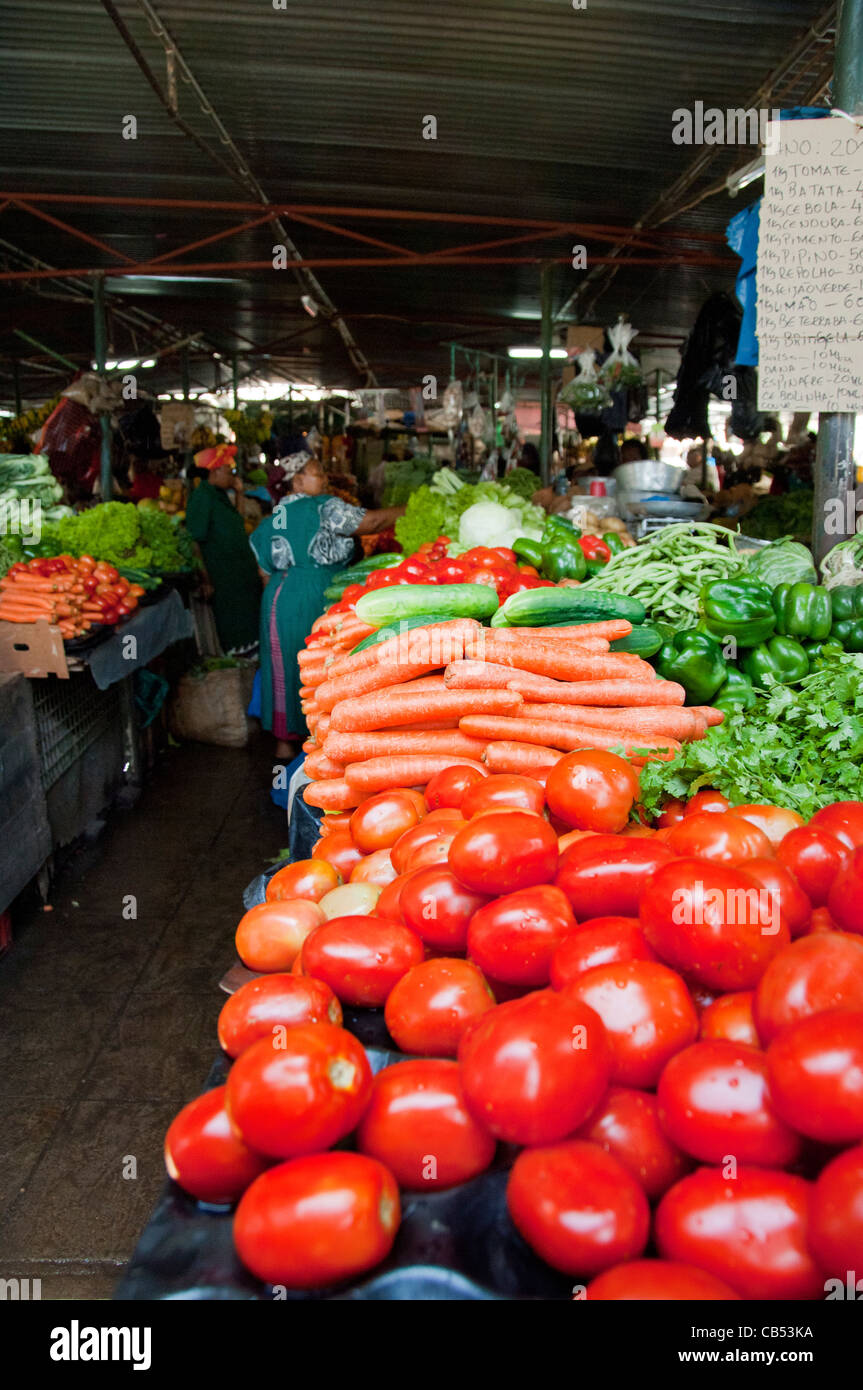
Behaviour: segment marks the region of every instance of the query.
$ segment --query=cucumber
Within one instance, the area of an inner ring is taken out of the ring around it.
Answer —
[[[485,584],[464,583],[448,585],[394,585],[362,595],[357,601],[356,611],[361,620],[378,627],[389,625],[402,619],[435,612],[438,622],[458,618],[471,618],[481,621],[490,618],[499,608],[496,590]]]
[[[626,619],[635,626],[645,623],[646,611],[641,602],[626,596],[598,591],[587,591],[574,587],[525,590],[510,596],[501,609],[503,624],[499,619],[495,626],[561,626],[596,622],[616,618]]]
[[[663,644],[664,640],[661,634],[656,628],[649,625],[633,626],[632,632],[628,636],[612,641],[610,645],[611,651],[633,653],[647,659],[656,654]]]
[[[426,613],[399,620],[388,627],[384,627],[366,637],[351,651],[351,655],[361,652],[367,648],[378,644],[392,637],[416,628],[450,620],[450,614]]]

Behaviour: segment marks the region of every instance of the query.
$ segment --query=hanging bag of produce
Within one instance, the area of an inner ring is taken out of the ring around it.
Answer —
[[[599,380],[611,391],[622,389],[638,388],[643,385],[643,375],[639,364],[635,358],[628,350],[629,344],[639,331],[620,316],[617,324],[608,328],[608,337],[612,344],[612,351],[599,370]]]
[[[588,349],[577,356],[579,372],[560,392],[558,399],[578,413],[599,413],[611,404],[611,397],[607,388],[599,378],[596,366],[596,353],[594,349]]]

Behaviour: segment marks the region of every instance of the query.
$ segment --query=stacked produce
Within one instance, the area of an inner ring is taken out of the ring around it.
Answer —
[[[44,455],[0,455],[0,535],[41,528],[43,524],[71,515],[71,509],[62,505],[63,488],[51,472],[49,461]],[[22,503],[27,504],[22,512]]]
[[[19,536],[6,538],[13,561],[34,556],[50,558],[65,554],[77,557],[89,556],[126,571],[146,571],[156,575],[194,569],[197,564],[193,542],[178,519],[167,515],[155,508],[142,510],[129,503],[111,502],[95,506],[78,514],[70,514],[44,526],[40,538],[31,544]]]
[[[246,913],[236,930],[240,958],[259,975],[230,997],[219,1018],[219,1040],[233,1063],[226,1083],[184,1107],[167,1132],[167,1171],[188,1193],[204,1202],[234,1204],[233,1236],[240,1261],[266,1285],[339,1291],[398,1250],[401,1200],[479,1180],[492,1164],[505,1173],[508,1219],[541,1262],[567,1278],[576,1298],[809,1300],[840,1297],[863,1255],[863,801],[838,801],[805,821],[779,804],[733,806],[713,791],[665,809],[654,829],[641,820],[639,774],[628,762],[606,751],[579,751],[559,760],[546,779],[487,775],[480,766],[451,766],[430,779],[424,796],[403,787],[376,794],[329,824],[311,859],[287,865],[270,878],[265,902]],[[402,1059],[373,1076],[364,1048],[342,1025],[347,1010],[379,1009]]]
[[[64,639],[69,640],[82,636],[96,626],[110,626],[122,621],[134,612],[145,589],[120,575],[115,568],[86,555],[78,559],[66,555],[53,558],[35,559],[27,563],[15,563],[0,581],[0,622],[31,623],[41,620],[57,625]]]
[[[410,555],[442,534],[450,539],[450,555],[457,555],[477,545],[509,547],[518,536],[540,540],[545,518],[542,508],[531,503],[522,493],[506,484],[487,482],[473,485],[463,483],[451,470],[441,469],[435,475],[430,485],[418,487],[408,502],[405,514],[396,522],[395,535],[405,554]]]

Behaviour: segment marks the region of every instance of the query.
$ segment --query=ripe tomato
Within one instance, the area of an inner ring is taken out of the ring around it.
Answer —
[[[613,1265],[641,1254],[647,1243],[650,1215],[644,1191],[622,1162],[597,1145],[575,1140],[522,1152],[514,1162],[507,1188],[507,1204],[512,1220],[532,1249],[551,1266],[571,1275],[591,1276]]]
[[[753,1016],[754,991],[749,990],[722,995],[707,1006],[701,1014],[699,1035],[702,1040],[721,1039],[757,1048],[761,1045]]]
[[[382,1006],[394,985],[411,967],[424,959],[423,941],[412,931],[395,922],[368,916],[343,916],[334,918],[318,927],[307,939],[303,948],[303,974],[325,981],[342,1002],[356,1006],[375,1007]]]
[[[784,1028],[772,1042],[767,1052],[771,1092],[777,1113],[802,1134],[828,1144],[851,1144],[863,1140],[863,1011],[834,1011],[805,1017]]]
[[[356,1137],[360,1151],[380,1160],[393,1174],[400,1186],[409,1190],[430,1190],[449,1187],[473,1178],[488,1167],[496,1150],[496,1142],[473,1118],[466,1108],[457,1062],[437,1059],[408,1060],[383,1069],[375,1078],[371,1098]]]
[[[670,828],[677,824],[685,817],[685,803],[679,799],[670,798],[663,802],[663,808],[656,822],[658,828]]]
[[[250,980],[229,997],[221,1010],[218,1021],[219,1044],[230,1057],[235,1058],[254,1042],[263,1037],[273,1038],[275,1029],[302,1023],[328,1022],[340,1026],[342,1022],[342,1011],[338,1000],[326,984],[320,981],[284,973],[277,973]]]
[[[449,866],[460,882],[471,891],[489,894],[505,893],[552,882],[558,865],[557,837],[549,824],[541,816],[521,811],[496,811],[480,816],[458,832],[449,850]]]
[[[474,914],[489,901],[486,895],[472,892],[463,886],[447,865],[441,864],[419,870],[410,876],[402,892],[399,907],[405,922],[427,945],[440,950],[459,952],[465,950],[469,923]]]
[[[541,814],[545,807],[545,789],[533,778],[508,774],[497,774],[477,781],[467,789],[460,806],[463,817],[468,820],[481,812],[506,807],[513,807]]]
[[[416,964],[398,981],[387,998],[385,1009],[386,1026],[397,1047],[403,1052],[423,1056],[456,1058],[460,1040],[467,1026],[495,1006],[495,997],[478,967],[470,962],[456,958],[438,957]]]
[[[809,1245],[818,1262],[827,1273],[844,1281],[849,1270],[860,1278],[860,1262],[863,1249],[863,1145],[846,1151],[831,1161],[822,1171],[815,1183],[812,1196],[809,1235]]]
[[[403,922],[400,904],[401,893],[411,874],[402,874],[393,879],[383,889],[374,909],[374,916],[398,922]]]
[[[784,1027],[803,1018],[837,1009],[855,1011],[863,1010],[863,941],[840,932],[826,932],[807,936],[790,944],[769,963],[755,992],[753,1014],[761,1044],[766,1048]]]
[[[164,1143],[164,1159],[169,1176],[191,1195],[202,1201],[215,1204],[227,1204],[237,1200],[253,1180],[269,1166],[269,1161],[248,1148],[232,1128],[225,1107],[225,1085],[208,1091],[183,1107],[169,1126]]]
[[[705,788],[694,795],[686,804],[684,811],[684,818],[703,813],[722,813],[731,810],[730,802],[718,792],[712,789]]]
[[[391,860],[391,852],[388,848],[370,852],[351,872],[350,883],[360,882],[373,884],[383,888],[398,876]]]
[[[605,1028],[612,1054],[611,1081],[616,1085],[649,1088],[655,1086],[669,1058],[696,1040],[698,1030],[698,1016],[686,986],[677,973],[659,962],[636,960],[599,966],[572,981],[564,990],[562,997],[580,1001],[598,1014]]]
[[[320,1287],[358,1275],[378,1264],[390,1252],[400,1221],[399,1193],[394,1178],[381,1163],[353,1152],[332,1152],[297,1158],[272,1168],[248,1188],[235,1213],[233,1232],[238,1257],[257,1278],[269,1283],[299,1289]]]
[[[728,1286],[705,1271],[694,1266],[663,1260],[640,1260],[628,1262],[605,1271],[588,1284],[585,1296],[588,1301],[696,1301],[739,1300],[740,1296]]]
[[[863,849],[856,849],[838,873],[832,884],[828,895],[827,906],[832,917],[844,931],[858,934],[863,933]]]
[[[771,1169],[739,1167],[734,1178],[724,1178],[720,1169],[702,1168],[678,1182],[661,1200],[655,1216],[655,1242],[662,1258],[692,1264],[726,1282],[746,1300],[813,1300],[823,1293],[823,1278],[806,1246],[811,1185],[801,1178]]]
[[[416,850],[433,843],[445,836],[453,833],[453,826],[462,822],[434,820],[429,824],[426,819],[408,830],[398,839],[391,852],[393,864],[399,874],[407,872],[409,860]]]
[[[773,855],[773,848],[765,833],[756,825],[729,812],[706,812],[696,815],[687,814],[679,824],[673,827],[667,837],[667,845],[678,854],[744,867],[747,860],[758,857],[769,857]]]
[[[606,915],[636,917],[648,881],[657,870],[675,859],[674,851],[654,838],[650,840],[623,838],[613,835],[595,834],[570,846],[561,856],[556,881],[568,897],[577,919],[583,920]]]
[[[562,989],[571,981],[596,967],[622,961],[642,960],[655,961],[656,956],[644,937],[637,918],[611,916],[603,918],[595,918],[577,925],[556,949],[551,961],[550,980],[553,988]]]
[[[486,778],[487,774],[477,769],[464,766],[454,765],[434,775],[426,786],[425,797],[430,810],[442,808],[459,808],[466,793],[474,784]]]
[[[465,1097],[472,1115],[499,1139],[518,1144],[552,1143],[571,1134],[599,1103],[609,1081],[610,1054],[604,1028],[597,1015],[581,1003],[546,989],[498,1006],[470,1026],[461,1040],[459,1055]]]
[[[364,853],[382,849],[390,849],[404,833],[419,823],[420,814],[415,804],[400,791],[391,792],[385,791],[369,797],[354,812],[350,821],[350,833],[358,848]]]
[[[658,1083],[659,1118],[666,1133],[679,1148],[703,1162],[721,1165],[730,1153],[738,1162],[767,1167],[789,1167],[800,1153],[800,1138],[776,1115],[769,1095],[767,1061],[762,1051],[721,1039],[695,1043],[671,1058]]]
[[[365,1109],[371,1090],[372,1074],[362,1045],[346,1029],[327,1023],[298,1024],[251,1044],[236,1060],[228,1076],[226,1102],[231,1121],[246,1143],[261,1153],[280,1158],[315,1152],[329,1147],[354,1129]]]
[[[811,920],[812,906],[808,898],[791,872],[774,857],[749,859],[741,866],[747,875],[755,879],[771,896],[770,901],[778,911],[780,921],[787,927],[791,938],[799,937],[807,931]]]
[[[546,796],[550,811],[573,828],[615,833],[624,829],[638,793],[638,775],[629,762],[615,754],[601,750],[580,750],[565,755],[552,768],[546,781]]]
[[[353,840],[349,831],[341,830],[334,830],[316,844],[312,852],[312,857],[317,860],[321,860],[332,865],[345,883],[347,883],[354,868],[363,859],[363,854]]]
[[[653,1202],[691,1169],[691,1160],[672,1143],[659,1123],[657,1096],[641,1090],[611,1087],[599,1108],[578,1132],[579,1137],[597,1144],[618,1159],[640,1184],[649,1200]]]
[[[269,881],[266,890],[266,901],[304,899],[317,903],[326,893],[339,886],[340,876],[335,867],[325,860],[312,858],[294,862],[277,871]]]
[[[792,873],[815,908],[826,904],[832,882],[849,856],[848,847],[826,830],[810,825],[792,830],[777,847],[777,861]]]
[[[287,901],[269,901],[249,909],[239,923],[235,936],[236,949],[241,960],[251,971],[265,972],[289,970],[297,954],[309,933],[324,920],[324,914],[318,904],[303,898]]]
[[[641,903],[640,918],[645,937],[661,959],[691,979],[712,989],[731,991],[755,987],[769,960],[789,941],[788,927],[775,919],[765,890],[742,870],[708,860],[683,858],[661,867],[653,877]]]
[[[421,869],[448,864],[449,850],[457,832],[467,823],[461,821],[457,823],[451,822],[441,824],[437,827],[441,832],[433,839],[412,849],[405,863],[405,873],[413,873]]]
[[[799,814],[791,810],[769,804],[742,804],[732,807],[733,814],[748,821],[761,829],[768,838],[775,849],[782,840],[790,831],[803,825],[805,821]]]
[[[863,801],[847,800],[833,803],[816,812],[809,822],[810,827],[826,831],[834,836],[849,849],[856,849],[863,846]]]
[[[566,894],[552,885],[541,885],[497,898],[477,911],[470,921],[467,938],[468,955],[485,973],[505,983],[534,987],[548,985],[552,956],[576,925]]]

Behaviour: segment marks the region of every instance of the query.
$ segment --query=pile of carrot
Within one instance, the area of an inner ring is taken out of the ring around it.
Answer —
[[[671,760],[683,742],[699,739],[724,716],[710,707],[684,708],[685,692],[679,684],[659,679],[650,665],[637,655],[611,651],[611,642],[631,632],[630,622],[618,619],[560,628],[489,629],[468,618],[414,628],[356,653],[353,648],[373,631],[350,612],[318,619],[307,649],[299,653],[303,705],[312,738],[304,745],[306,770],[312,781],[303,794],[308,804],[335,813],[350,810],[371,794],[394,787],[422,787],[441,769],[460,762],[492,772],[524,773],[541,778],[565,752],[580,748],[614,749],[638,766],[651,759]]]
[[[0,620],[16,623],[33,623],[43,619],[58,627],[64,638],[71,638],[81,634],[90,624],[90,619],[97,621],[99,616],[98,609],[85,617],[84,612],[87,596],[84,586],[70,575],[54,575],[46,577],[19,571],[0,580]]]

